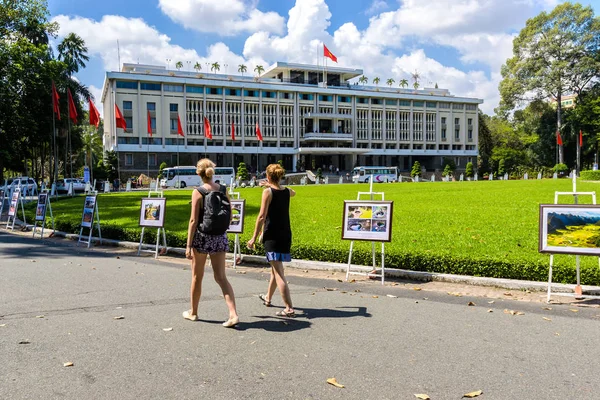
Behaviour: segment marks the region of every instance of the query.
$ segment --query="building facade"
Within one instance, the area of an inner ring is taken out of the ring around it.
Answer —
[[[122,178],[146,173],[155,176],[161,163],[165,162],[169,165],[194,165],[198,159],[207,156],[221,166],[237,166],[243,160],[252,171],[262,171],[269,164],[281,160],[288,171],[322,168],[346,171],[357,165],[375,165],[398,166],[400,171],[409,171],[416,160],[427,170],[442,170],[444,157],[452,158],[460,170],[470,161],[475,162],[478,154],[478,106],[483,100],[453,96],[447,90],[428,88],[417,90],[398,87],[357,85],[348,81],[363,74],[359,69],[328,67],[326,72],[319,66],[278,62],[257,77],[169,70],[159,66],[124,64],[121,72],[107,72],[102,94],[104,109],[104,149],[118,152],[120,174]],[[120,108],[128,129],[116,128],[115,103]],[[211,121],[212,139],[204,137],[204,117]],[[257,123],[264,140],[259,141],[256,134]],[[178,134],[178,120],[183,128],[184,136]]]

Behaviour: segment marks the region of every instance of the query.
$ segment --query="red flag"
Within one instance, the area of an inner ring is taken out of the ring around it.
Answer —
[[[327,47],[323,44],[324,50],[324,57],[328,57],[329,58],[333,61],[337,63],[337,57],[331,53]]]
[[[177,131],[178,135],[184,136],[184,134],[180,119],[179,114],[178,116],[177,127]]]
[[[76,108],[69,88],[67,88],[68,105],[69,111],[69,117],[73,123],[73,124],[77,124],[77,116],[78,116]]]
[[[263,139],[259,126],[258,122],[257,121],[255,130],[257,138],[259,141],[263,141]]]
[[[60,98],[57,91],[54,81],[52,81],[52,95],[53,111],[57,116],[58,120],[60,120],[59,100]]]
[[[562,146],[563,144],[563,142],[560,134],[559,131],[555,132],[557,133],[557,145]]]
[[[151,115],[149,109],[147,112],[147,133],[148,133],[151,138],[152,136],[152,132]]]
[[[116,103],[115,106],[116,126],[118,128],[127,129],[127,125],[125,120],[120,110],[117,105]]]
[[[582,132],[580,129],[579,136],[579,146],[582,147],[583,145],[583,141]]]
[[[97,128],[98,128],[100,120],[99,112],[98,112],[90,97],[89,102],[89,125],[93,125]]]
[[[212,139],[212,135],[211,126],[209,121],[205,116],[204,119],[204,129],[205,137],[208,139]]]
[[[235,130],[234,121],[232,121],[231,126],[231,135],[232,141],[235,141]]]

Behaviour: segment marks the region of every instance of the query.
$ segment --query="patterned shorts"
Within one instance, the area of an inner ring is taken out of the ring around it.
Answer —
[[[229,244],[227,234],[225,233],[221,235],[212,235],[199,232],[196,232],[193,240],[192,247],[196,249],[198,252],[210,254],[229,251]]]

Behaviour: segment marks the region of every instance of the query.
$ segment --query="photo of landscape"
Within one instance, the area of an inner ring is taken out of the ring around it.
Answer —
[[[541,251],[568,253],[576,254],[600,252],[600,207],[596,206],[542,206],[541,237]]]

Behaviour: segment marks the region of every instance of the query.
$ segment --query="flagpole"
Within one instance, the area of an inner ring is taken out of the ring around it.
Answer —
[[[53,118],[53,155],[54,163],[53,161],[54,166],[53,177],[53,183],[56,183],[57,179],[57,163],[56,156],[57,158],[56,143],[56,133],[55,120],[55,116],[54,107],[52,112]]]
[[[68,130],[68,139],[67,137],[68,145],[68,154],[70,166],[70,178],[74,177],[73,176],[72,167],[72,156],[71,137],[71,120],[69,115]],[[66,167],[65,165],[65,169],[66,171]]]

